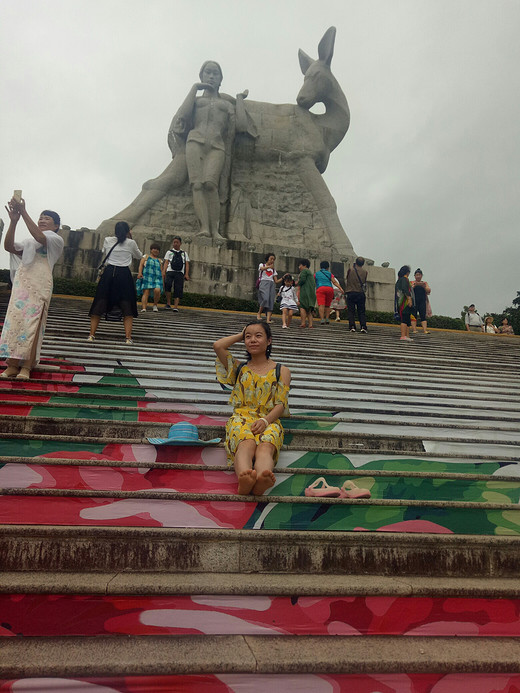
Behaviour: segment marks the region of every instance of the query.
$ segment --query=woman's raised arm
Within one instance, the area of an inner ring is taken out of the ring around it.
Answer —
[[[233,344],[243,341],[243,332],[242,332],[226,337],[224,337],[214,342],[213,348],[218,358],[222,364],[226,367],[227,365],[227,353],[229,349]]]
[[[8,213],[10,219],[10,223],[4,241],[4,247],[7,252],[21,256],[21,252],[16,250],[14,244],[15,230],[20,217],[20,213],[14,205],[14,201],[12,198],[5,207]]]
[[[23,199],[17,203],[17,207],[29,231],[36,241],[45,246],[47,245],[47,240],[45,234],[31,218],[27,212],[25,206],[25,200]]]

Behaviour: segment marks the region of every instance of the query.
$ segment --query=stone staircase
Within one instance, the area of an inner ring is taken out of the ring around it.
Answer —
[[[285,442],[276,471],[276,484],[264,498],[236,497],[235,475],[227,469],[224,448],[151,447],[145,437],[166,437],[170,424],[186,419],[196,424],[203,439],[224,435],[228,395],[216,383],[211,342],[241,328],[252,316],[196,310],[138,316],[132,346],[124,346],[122,325],[102,324],[95,343],[86,343],[88,301],[57,298],[52,302],[41,367],[30,382],[0,381],[0,637],[0,691],[238,691],[256,690],[387,692],[513,691],[520,688],[520,464],[520,339],[438,331],[405,344],[398,341],[398,327],[371,326],[369,335],[349,334],[344,322],[307,330],[274,328],[274,358],[290,367],[293,377]],[[338,487],[348,478],[372,491],[368,501],[305,498],[304,489],[320,476]]]

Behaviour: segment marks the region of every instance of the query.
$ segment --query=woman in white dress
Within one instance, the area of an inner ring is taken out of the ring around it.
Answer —
[[[60,218],[56,212],[44,209],[36,224],[26,211],[24,200],[18,201],[12,198],[6,208],[10,218],[10,223],[4,242],[4,249],[11,254],[11,271],[16,268],[11,295],[0,339],[0,358],[6,359],[7,367],[0,377],[28,380],[32,368],[38,363],[53,287],[52,269],[63,252],[64,244],[63,238],[59,236]],[[24,221],[32,237],[21,241],[15,241],[15,232],[20,216]]]

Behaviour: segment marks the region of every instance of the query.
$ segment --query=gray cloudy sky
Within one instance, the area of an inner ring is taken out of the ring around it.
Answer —
[[[158,175],[171,159],[165,137],[172,117],[207,58],[221,62],[224,73],[223,91],[234,94],[248,87],[252,100],[294,104],[302,79],[297,57],[298,47],[316,57],[318,40],[330,25],[338,27],[332,68],[349,100],[352,116],[350,131],[332,156],[324,178],[337,202],[340,219],[357,252],[398,268],[403,264],[421,266],[432,288],[431,303],[435,313],[457,316],[464,303],[475,302],[480,312],[502,310],[520,290],[518,241],[520,145],[519,38],[520,0],[212,0],[0,0],[0,191],[6,201],[14,188],[22,188],[31,214],[35,216],[46,206],[60,211],[64,225],[95,228],[134,199],[144,181]],[[8,265],[7,254],[0,250],[0,268]]]

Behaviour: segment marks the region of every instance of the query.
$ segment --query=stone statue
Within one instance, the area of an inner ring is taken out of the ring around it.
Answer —
[[[223,240],[219,231],[220,215],[220,204],[225,202],[229,195],[229,177],[235,132],[243,132],[254,138],[256,134],[254,123],[248,118],[244,106],[244,100],[248,94],[248,89],[237,95],[236,99],[219,91],[223,76],[220,65],[214,61],[207,61],[202,65],[199,75],[201,81],[194,84],[172,121],[168,134],[168,144],[172,154],[172,162],[160,176],[145,183],[140,194],[132,204],[115,217],[103,222],[99,230],[110,231],[118,220],[126,220],[131,226],[156,202],[172,189],[182,186],[188,176],[192,192],[194,210],[200,226],[199,236]],[[196,96],[199,91],[203,92],[201,96]]]
[[[345,264],[353,261],[357,255],[339,219],[336,204],[323,177],[332,151],[339,145],[349,128],[350,112],[346,97],[331,70],[337,29],[330,27],[319,41],[316,60],[300,50],[298,56],[304,78],[294,102],[277,104],[251,100],[246,90],[234,98],[220,92],[222,71],[218,63],[209,60],[202,65],[198,81],[192,86],[174,117],[168,132],[168,144],[174,158],[159,176],[146,182],[136,199],[123,211],[102,223],[93,235],[77,231],[69,244],[78,249],[73,259],[58,277],[88,272],[90,278],[99,264],[104,235],[112,234],[116,220],[125,220],[132,226],[132,236],[145,253],[153,241],[161,243],[163,252],[169,248],[174,235],[180,234],[192,262],[190,269],[190,292],[253,298],[256,268],[267,252],[276,254],[278,271],[294,272],[299,258],[309,258],[315,270],[323,259],[331,263],[335,276],[343,278]],[[389,268],[370,267],[368,305],[372,309],[393,310],[394,272]],[[324,103],[325,113],[315,114],[310,110],[315,103]]]
[[[336,29],[331,26],[318,44],[318,59],[314,60],[300,50],[298,59],[305,79],[294,104],[274,104],[244,100],[249,92],[239,93],[235,99],[219,92],[223,72],[216,61],[205,61],[199,73],[200,81],[194,84],[173,119],[168,134],[168,143],[173,155],[172,161],[158,177],[146,182],[137,198],[123,211],[102,223],[98,231],[111,234],[116,221],[125,219],[133,228],[134,234],[166,239],[176,230],[203,243],[228,240],[273,246],[277,245],[319,251],[327,247],[343,257],[356,256],[337,215],[336,205],[321,175],[326,169],[331,151],[340,143],[349,127],[350,113],[346,97],[331,71]],[[317,115],[309,111],[316,102],[325,104],[325,113]]]

